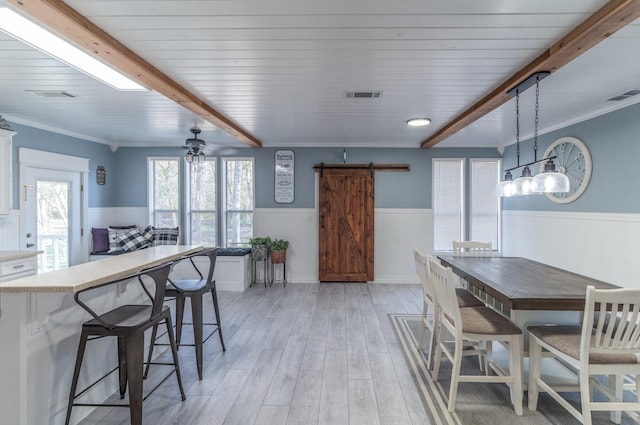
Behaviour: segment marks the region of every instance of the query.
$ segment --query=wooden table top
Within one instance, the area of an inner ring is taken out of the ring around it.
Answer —
[[[518,257],[459,257],[442,255],[438,257],[443,265],[451,267],[453,271],[473,285],[478,287],[514,310],[570,310],[579,311],[584,309],[584,301],[586,294],[586,286],[592,285],[599,289],[610,289],[619,288],[618,286],[524,258]]]

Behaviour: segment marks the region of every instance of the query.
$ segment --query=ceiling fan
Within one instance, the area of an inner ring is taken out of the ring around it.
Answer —
[[[197,136],[201,133],[201,129],[195,125],[189,129],[193,136],[185,140],[185,148],[189,149],[186,155],[187,162],[192,163],[197,163],[204,162],[205,158],[205,154],[204,151],[206,147],[206,142]]]

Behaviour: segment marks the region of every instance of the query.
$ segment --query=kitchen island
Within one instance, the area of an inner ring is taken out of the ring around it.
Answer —
[[[74,293],[80,290],[125,277],[146,268],[174,260],[203,248],[199,246],[170,245],[153,247],[94,262],[82,264],[68,268],[0,283],[0,395],[1,423],[16,425],[63,425],[81,326],[90,316],[74,302]],[[116,343],[108,338],[88,345],[80,384],[81,388],[103,375],[117,364]],[[102,288],[92,301],[108,310],[118,305],[142,299],[142,293],[134,290],[124,290],[118,285]],[[91,392],[92,399],[99,402],[109,397],[117,388],[117,378],[103,380]],[[79,408],[74,414],[74,423],[79,422],[84,415]],[[86,414],[90,412],[89,408],[85,408]]]

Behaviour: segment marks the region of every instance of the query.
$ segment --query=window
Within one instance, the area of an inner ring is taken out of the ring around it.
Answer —
[[[434,225],[434,251],[452,251],[452,240],[463,240],[464,230],[463,212],[464,204],[464,192],[463,188],[464,174],[464,159],[433,159],[433,203]]]
[[[149,214],[150,224],[156,227],[175,227],[179,226],[180,218],[180,159],[176,157],[166,158],[148,157],[149,187],[148,193],[149,199]]]
[[[470,239],[485,242],[491,241],[494,250],[499,250],[500,213],[500,201],[495,192],[495,188],[500,179],[501,163],[500,159],[472,159],[470,163],[471,169],[470,214]]]
[[[501,159],[470,159],[470,166],[469,179],[465,179],[465,159],[444,159],[433,159],[433,203],[434,225],[434,251],[452,251],[452,241],[459,240],[491,241],[494,250],[499,250],[501,224],[500,219],[500,200],[495,194],[495,188],[500,179]],[[469,192],[469,208],[466,207],[466,192]]]
[[[195,164],[187,164],[186,168],[188,176],[185,181],[190,182],[186,185],[187,199],[187,216],[186,220],[187,232],[187,243],[206,246],[217,246],[217,229],[216,208],[217,198],[216,175],[216,158],[207,157],[203,163]]]
[[[254,162],[252,158],[223,158],[223,186],[225,189],[223,203],[223,228],[226,246],[235,246],[248,245],[249,241],[253,236],[254,185]]]

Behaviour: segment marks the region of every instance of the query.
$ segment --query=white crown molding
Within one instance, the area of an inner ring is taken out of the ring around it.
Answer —
[[[51,126],[27,119],[22,118],[11,115],[3,114],[6,120],[14,123],[23,125],[59,134],[81,139],[97,143],[109,145],[113,145],[113,142],[91,136],[67,130],[57,127]]]

